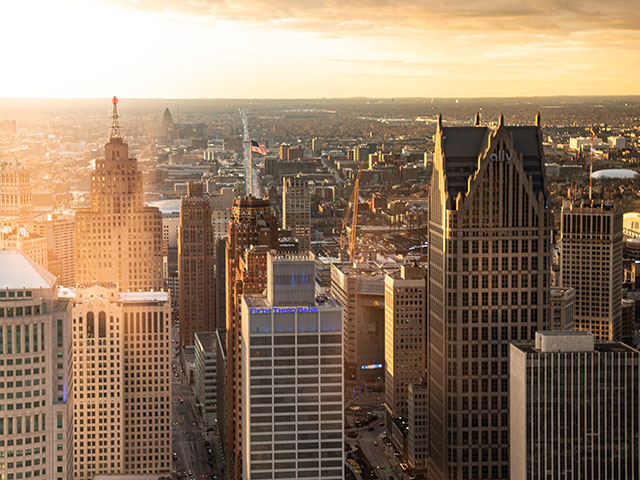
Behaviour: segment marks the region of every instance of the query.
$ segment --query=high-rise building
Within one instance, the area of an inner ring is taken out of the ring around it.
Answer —
[[[343,309],[343,329],[345,373],[346,381],[358,383],[382,383],[384,378],[383,366],[385,353],[384,349],[385,321],[385,292],[384,273],[376,267],[368,264],[344,264],[333,263],[331,267],[331,295]]]
[[[189,183],[187,195],[182,197],[180,211],[180,222],[178,244],[178,258],[180,287],[179,298],[180,322],[180,346],[193,345],[195,332],[207,332],[215,330],[215,239],[212,222],[212,211],[210,199],[204,195],[202,183]]]
[[[94,285],[71,294],[74,301],[73,314],[73,368],[75,387],[73,403],[74,415],[74,444],[75,449],[74,476],[76,480],[89,480],[98,474],[169,474],[171,470],[171,405],[170,302],[167,292],[119,292],[115,286]]]
[[[2,374],[0,385],[0,477],[7,479],[27,478],[53,480],[70,480],[73,475],[73,434],[72,411],[73,379],[71,367],[71,306],[68,300],[59,297],[55,276],[26,256],[14,250],[0,251],[0,370]]]
[[[217,331],[211,332],[194,332],[195,361],[194,386],[194,391],[200,407],[204,421],[209,426],[214,425],[217,420],[217,395],[218,391],[217,378]]]
[[[0,162],[0,217],[11,217],[22,222],[29,220],[33,212],[32,190],[30,183],[29,172],[23,167],[16,162]]]
[[[389,422],[400,417],[406,420],[408,416],[408,388],[410,384],[420,384],[426,376],[426,268],[418,264],[406,264],[401,266],[399,274],[385,276],[385,389],[385,411]]]
[[[74,394],[74,477],[79,480],[91,479],[95,474],[166,474],[171,472],[171,362],[170,299],[168,293],[160,290],[163,284],[162,263],[162,218],[159,209],[144,206],[141,174],[134,159],[128,158],[128,148],[120,136],[116,105],[118,100],[114,98],[110,140],[105,147],[105,158],[96,161],[96,168],[91,181],[91,208],[76,213],[76,258],[78,290],[69,293],[73,300],[73,372],[77,388]]]
[[[557,287],[551,287],[550,292],[550,307],[551,311],[550,316],[551,321],[549,326],[549,330],[573,330],[574,325],[575,303],[575,290],[571,287],[567,288]]]
[[[314,255],[280,255],[269,253],[267,259],[267,295],[242,295],[242,411],[252,413],[243,415],[242,426],[245,437],[242,442],[243,476],[244,480],[259,479],[343,479],[343,413],[342,332],[341,308],[332,300],[318,303],[315,298]]]
[[[234,202],[226,247],[226,337],[226,369],[225,394],[226,448],[227,474],[228,478],[238,480],[242,477],[242,430],[241,351],[240,338],[242,326],[241,309],[241,298],[243,294],[261,294],[266,286],[266,254],[278,246],[278,222],[267,199],[259,199],[252,197],[245,197]]]
[[[162,123],[162,135],[163,139],[170,140],[173,131],[174,125],[172,114],[167,106],[163,114]]]
[[[13,228],[9,226],[0,226],[0,250],[17,250],[26,255],[46,270],[49,270],[49,260],[47,238],[39,234],[33,232],[24,227],[17,227]]]
[[[428,455],[428,391],[426,385],[422,384],[410,384],[408,388],[408,408],[407,443],[407,462],[414,472],[418,473],[426,474],[427,461]]]
[[[609,202],[595,201],[576,202],[564,201],[561,214],[561,252],[560,259],[561,275],[560,286],[565,287],[573,287],[575,291],[575,329],[591,331],[597,341],[616,340],[621,338],[621,304],[623,275],[622,254],[623,250],[622,211]]]
[[[505,126],[502,114],[496,128],[479,125],[479,115],[473,127],[443,127],[439,116],[435,138],[435,150],[429,207],[429,308],[427,366],[429,401],[429,476],[430,480],[457,479],[509,479],[508,380],[508,349],[510,341],[532,339],[535,331],[546,329],[549,323],[550,243],[552,216],[548,207],[539,116],[535,126]]]
[[[298,250],[301,254],[310,250],[310,196],[307,190],[307,180],[303,177],[297,176],[295,177],[283,177],[283,188],[282,205],[283,219],[282,217],[283,230],[288,230],[298,241]]]
[[[53,270],[52,266],[54,262],[58,262],[59,266],[58,271],[51,271],[58,276],[59,285],[70,287],[75,286],[75,218],[71,215],[49,214],[47,216],[34,222],[31,228],[35,233],[45,238],[47,244],[49,268]]]
[[[638,407],[640,399],[640,352],[619,342],[594,343],[594,337],[587,331],[567,332],[536,332],[535,342],[515,343],[510,346],[510,480],[541,480],[545,479],[587,480],[607,478],[623,480],[638,479],[640,474],[640,411]]]
[[[121,291],[158,290],[163,289],[162,262],[162,217],[158,208],[145,206],[141,171],[137,167],[137,159],[128,157],[128,145],[122,139],[118,123],[117,100],[114,96],[112,126],[109,141],[105,146],[105,157],[96,160],[90,183],[91,207],[76,211],[76,282],[80,285],[87,285],[97,281],[115,282]]]

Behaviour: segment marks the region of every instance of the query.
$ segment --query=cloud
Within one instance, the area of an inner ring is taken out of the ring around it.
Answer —
[[[588,31],[596,29],[640,31],[640,14],[636,0],[614,0],[606,2],[599,0],[495,0],[490,2],[485,0],[420,0],[416,1],[398,0],[218,0],[116,0],[133,8],[169,15],[195,17],[202,21],[230,21],[262,25],[268,24],[321,33],[341,34],[347,36],[357,33],[363,35],[374,33],[381,28],[388,30],[469,31],[528,31],[566,33]]]

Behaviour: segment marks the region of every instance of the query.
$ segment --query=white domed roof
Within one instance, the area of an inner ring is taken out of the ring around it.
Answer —
[[[594,179],[631,179],[635,178],[640,175],[638,172],[628,169],[604,169],[593,172],[592,177]]]

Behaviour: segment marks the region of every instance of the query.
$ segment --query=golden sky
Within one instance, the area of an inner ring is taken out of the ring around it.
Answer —
[[[0,97],[112,97],[215,98],[299,98],[369,96],[374,97],[461,97],[555,95],[611,95],[640,94],[640,3],[636,0],[497,0],[123,0],[12,0],[0,3],[0,42],[4,67],[0,76]]]

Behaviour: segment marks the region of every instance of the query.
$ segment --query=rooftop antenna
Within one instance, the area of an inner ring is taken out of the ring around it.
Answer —
[[[120,139],[122,138],[119,125],[118,118],[119,118],[117,109],[118,99],[115,95],[112,100],[113,107],[112,108],[112,119],[110,133],[110,139],[116,139],[114,138]]]
[[[594,137],[594,133],[593,126],[591,126],[590,131],[591,135],[590,154],[590,165],[589,192],[589,197],[590,203],[592,200],[592,186],[593,164],[593,159]]]

